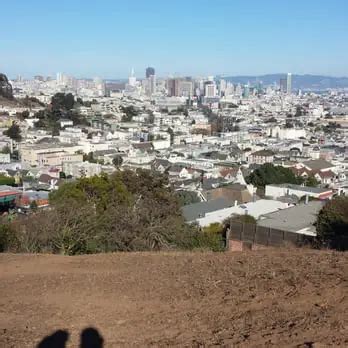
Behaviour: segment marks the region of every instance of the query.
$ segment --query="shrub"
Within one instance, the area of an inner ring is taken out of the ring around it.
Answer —
[[[320,246],[328,247],[339,250],[348,250],[348,197],[336,197],[327,203],[321,210],[318,215],[316,223],[317,235],[317,240]]]
[[[82,178],[72,183],[67,183],[50,195],[51,209],[47,211],[39,211],[13,224],[18,242],[18,251],[27,252],[45,252],[65,254],[69,255],[115,251],[133,251],[204,248],[214,250],[221,250],[221,234],[209,231],[201,231],[195,226],[189,226],[185,224],[176,194],[170,187],[165,176],[151,173],[144,170],[133,171],[119,171],[111,175],[104,175],[87,178]]]

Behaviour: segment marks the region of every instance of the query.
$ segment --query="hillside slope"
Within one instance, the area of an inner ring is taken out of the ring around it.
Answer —
[[[183,346],[192,347],[219,345],[242,347],[309,347],[348,346],[348,253],[319,252],[307,250],[278,250],[236,254],[190,253],[124,253],[71,257],[48,255],[22,255],[0,254],[0,347],[35,347],[41,339],[55,331],[61,329],[69,331],[68,347],[77,347],[81,330],[89,326],[97,328],[104,339],[104,347],[137,346]]]

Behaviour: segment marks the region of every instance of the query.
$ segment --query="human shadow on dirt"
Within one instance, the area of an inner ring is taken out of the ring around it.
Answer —
[[[80,343],[79,348],[103,348],[104,339],[98,331],[98,330],[92,327],[90,327],[83,330],[80,335]],[[41,342],[37,346],[37,348],[65,348],[70,335],[68,331],[64,330],[58,330],[50,335],[43,338]]]

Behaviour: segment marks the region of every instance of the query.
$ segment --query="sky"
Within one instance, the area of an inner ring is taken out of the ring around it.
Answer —
[[[133,66],[137,77],[143,77],[147,66],[155,67],[157,76],[252,75],[290,72],[338,76],[348,76],[348,0],[152,0],[13,0],[1,2],[0,59],[0,71],[13,78],[19,74],[27,78],[37,74],[54,76],[58,71],[78,77],[124,78],[128,76]]]

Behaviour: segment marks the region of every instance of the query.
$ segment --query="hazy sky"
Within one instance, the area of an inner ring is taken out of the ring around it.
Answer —
[[[1,1],[0,60],[0,71],[13,77],[19,74],[26,76],[63,72],[80,77],[91,77],[116,78],[127,77],[133,66],[137,76],[142,77],[147,66],[155,66],[157,75],[175,75],[256,74],[284,72],[321,74],[339,76],[348,76],[348,0],[154,0],[11,0]]]

